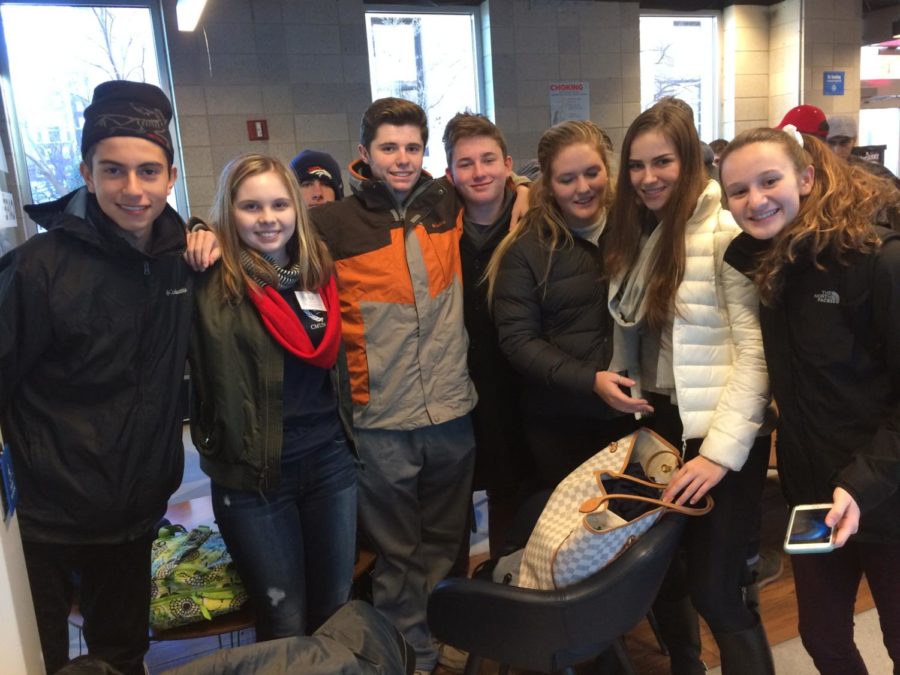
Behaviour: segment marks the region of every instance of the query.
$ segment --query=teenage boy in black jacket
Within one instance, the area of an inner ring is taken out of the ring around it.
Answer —
[[[68,622],[75,571],[80,574],[80,605],[89,652],[129,675],[143,673],[143,657],[147,650],[150,589],[150,551],[155,525],[165,511],[167,499],[180,483],[183,466],[182,428],[178,405],[189,335],[193,290],[188,268],[181,258],[185,245],[184,222],[166,201],[176,178],[169,126],[173,110],[163,91],[153,85],[116,80],[98,85],[84,116],[81,173],[87,185],[51,203],[25,208],[32,218],[49,231],[34,237],[0,259],[0,415],[4,437],[9,443],[21,494],[18,510],[26,561],[46,668],[52,674],[68,659]]]
[[[518,393],[521,380],[501,352],[487,297],[487,286],[483,279],[488,263],[497,247],[510,230],[515,194],[512,182],[512,162],[501,130],[484,115],[465,112],[456,114],[448,123],[442,136],[448,163],[446,177],[454,186],[463,203],[459,218],[462,228],[460,243],[464,296],[464,320],[469,339],[468,367],[478,395],[478,402],[472,413],[476,442],[474,489],[487,490],[491,556],[499,555],[522,492],[523,483],[533,470],[523,436]]]

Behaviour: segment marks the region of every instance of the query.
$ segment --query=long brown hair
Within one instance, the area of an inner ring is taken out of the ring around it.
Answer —
[[[824,270],[818,259],[825,254],[840,264],[846,264],[848,252],[872,252],[881,243],[871,226],[880,210],[888,200],[896,203],[895,188],[888,182],[840,158],[823,141],[803,133],[803,147],[788,133],[778,129],[760,128],[741,132],[725,149],[720,156],[720,169],[724,166],[730,155],[739,149],[757,143],[772,143],[782,148],[798,175],[812,165],[814,173],[810,194],[800,197],[800,207],[796,218],[774,237],[770,248],[759,259],[752,276],[763,302],[770,305],[776,302],[783,290],[783,267],[805,256],[811,259],[816,266]]]
[[[538,144],[537,158],[541,171],[540,179],[532,187],[529,199],[529,209],[518,224],[497,247],[484,274],[488,284],[488,299],[492,298],[498,271],[503,258],[514,242],[530,232],[535,232],[542,247],[547,253],[547,264],[542,281],[544,288],[549,277],[553,253],[558,249],[563,250],[574,245],[573,237],[560,210],[552,191],[552,164],[561,151],[574,144],[586,144],[598,152],[606,172],[610,175],[610,164],[603,133],[599,126],[590,121],[567,121],[550,127],[541,137]],[[611,205],[613,194],[611,174],[610,181],[600,198],[600,212],[606,212]]]
[[[257,272],[266,283],[277,285],[278,277],[275,268],[259,253],[243,244],[238,234],[234,216],[234,202],[238,189],[245,180],[251,177],[271,172],[278,176],[288,190],[297,215],[296,229],[286,245],[290,265],[299,264],[300,268],[299,286],[306,290],[317,290],[325,284],[332,271],[333,265],[330,255],[313,228],[299,191],[299,187],[292,171],[279,160],[265,155],[250,154],[236,158],[226,165],[219,179],[213,206],[210,213],[210,225],[216,233],[222,253],[222,282],[224,295],[229,302],[237,304],[244,297],[247,287],[255,284],[244,270],[241,261],[241,252],[245,251],[252,259]]]
[[[644,205],[631,182],[629,163],[631,147],[637,136],[656,130],[673,144],[680,163],[680,174],[664,207],[659,242],[649,266],[649,277],[646,281],[644,312],[649,326],[660,329],[668,322],[674,305],[675,294],[683,278],[685,266],[685,236],[686,226],[707,183],[701,148],[690,109],[680,101],[664,100],[640,114],[629,127],[623,142],[614,210],[608,225],[605,249],[605,272],[611,279],[623,275],[635,264],[640,252],[641,236],[646,227],[658,224],[656,216]]]

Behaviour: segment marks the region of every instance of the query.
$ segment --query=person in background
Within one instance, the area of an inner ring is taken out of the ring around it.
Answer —
[[[714,140],[709,143],[709,147],[713,150],[714,155],[713,163],[717,168],[719,164],[719,158],[722,151],[727,145],[728,141],[724,139],[719,138]]]
[[[328,153],[307,149],[298,154],[291,162],[290,166],[296,177],[300,187],[300,193],[305,205],[309,209],[328,203],[341,200],[344,196],[342,175],[338,163]]]
[[[807,134],[815,136],[822,140],[826,140],[829,134],[829,124],[825,113],[819,108],[815,106],[806,104],[796,106],[788,111],[777,126],[776,129],[783,129],[786,125],[791,125],[801,132]]]
[[[856,144],[857,136],[857,127],[856,122],[852,117],[846,116],[828,116],[829,131],[827,137],[827,142],[836,155],[847,161],[851,157],[852,151]]]
[[[827,143],[837,156],[868,171],[874,175],[891,181],[895,187],[900,188],[900,180],[887,168],[877,162],[872,162],[853,154],[852,149],[856,147],[858,135],[857,125],[855,119],[849,116],[832,116],[828,117],[829,129]]]
[[[540,165],[536,158],[525,162],[519,169],[517,174],[533,182],[537,182],[540,177]]]
[[[221,175],[210,221],[221,248],[222,261],[197,279],[196,312],[189,354],[192,382],[191,432],[204,472],[210,476],[213,509],[221,532],[254,605],[259,640],[309,634],[349,599],[355,558],[357,485],[346,360],[341,345],[340,310],[331,257],[310,224],[292,173],[279,161],[263,155],[246,155],[229,162]]]
[[[705,619],[718,643],[724,674],[774,673],[770,649],[759,617],[742,600],[748,542],[760,503],[771,439],[762,429],[769,391],[757,313],[758,299],[752,283],[722,261],[726,247],[741,232],[722,205],[719,184],[709,179],[703,166],[700,143],[692,118],[683,102],[663,101],[638,115],[624,138],[614,213],[607,236],[605,266],[609,277],[609,309],[615,319],[614,354],[609,372],[597,373],[598,392],[611,407],[624,412],[650,414],[647,425],[684,453],[684,463],[669,482],[662,499],[696,504],[709,492],[716,505],[710,513],[687,523],[684,541],[685,557],[677,557],[653,607],[670,654],[673,673],[703,673],[695,608]]]
[[[873,224],[879,205],[880,182],[856,165],[844,163],[819,140],[787,128],[783,131],[756,129],[740,133],[723,152],[720,167],[727,204],[744,232],[727,249],[726,260],[753,280],[761,296],[760,319],[768,369],[780,411],[778,427],[778,466],[781,486],[789,504],[831,503],[825,524],[835,528],[835,551],[792,557],[801,640],[823,675],[860,675],[868,672],[854,642],[854,605],[861,577],[865,574],[877,608],[884,641],[896,672],[900,666],[900,586],[895,578],[900,567],[900,351],[900,236]]]
[[[716,156],[710,145],[700,141],[701,149],[702,159],[708,178],[714,180],[718,180],[718,171],[716,163]]]
[[[532,190],[531,207],[522,220],[498,246],[487,268],[488,291],[501,350],[522,378],[523,431],[543,488],[551,489],[580,464],[610,442],[630,433],[636,426],[634,418],[621,415],[605,404],[596,391],[596,375],[607,368],[612,351],[612,322],[605,303],[602,259],[608,210],[612,200],[607,147],[599,127],[590,121],[568,121],[549,128],[541,137],[537,151],[542,175]]]
[[[98,85],[84,114],[81,173],[86,185],[51,203],[25,207],[29,216],[46,230],[0,258],[0,424],[11,449],[20,496],[17,512],[45,667],[53,674],[69,660],[68,618],[73,602],[73,574],[80,575],[80,605],[89,655],[106,661],[126,675],[143,675],[149,634],[150,550],[168,499],[181,482],[183,466],[182,424],[179,395],[183,381],[193,303],[193,281],[182,257],[186,243],[185,223],[166,202],[177,176],[169,125],[173,114],[169,100],[158,87],[140,82],[110,81]]]

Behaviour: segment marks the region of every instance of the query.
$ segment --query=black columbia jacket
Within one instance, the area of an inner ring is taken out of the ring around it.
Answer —
[[[185,245],[184,223],[169,206],[155,223],[149,253],[141,253],[123,240],[84,187],[52,203],[26,208],[31,218],[50,231],[37,235],[0,259],[0,410],[4,438],[11,448],[20,494],[18,513],[24,540],[53,543],[111,543],[131,540],[147,534],[165,511],[167,499],[180,483],[183,467],[182,426],[178,404],[186,357],[193,301],[192,279],[181,255]]]
[[[839,486],[851,493],[861,509],[860,530],[855,540],[873,542],[900,542],[900,335],[900,235],[878,227],[884,245],[874,254],[854,254],[846,267],[821,256],[822,270],[805,259],[785,267],[784,292],[775,307],[760,305],[760,321],[772,389],[780,414],[776,444],[781,486],[790,505],[831,502],[834,488]],[[741,233],[726,251],[726,261],[745,273],[755,267],[755,256],[768,245]]]

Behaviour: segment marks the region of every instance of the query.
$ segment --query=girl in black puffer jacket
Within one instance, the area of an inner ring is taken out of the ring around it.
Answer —
[[[550,128],[539,141],[538,158],[543,175],[532,190],[531,207],[516,229],[500,244],[487,269],[489,293],[502,352],[525,380],[522,398],[526,439],[545,487],[554,487],[562,478],[605,445],[632,431],[635,425],[633,417],[620,415],[601,400],[594,390],[597,373],[606,370],[612,351],[612,323],[607,307],[602,261],[603,232],[612,196],[607,145],[599,126],[587,121],[569,121]]]
[[[877,607],[886,646],[897,673],[900,666],[900,587],[895,578],[900,565],[900,258],[900,241],[895,233],[871,226],[885,196],[895,192],[892,185],[840,160],[823,142],[786,126],[785,130],[757,129],[739,134],[722,153],[720,165],[728,206],[744,233],[730,243],[725,259],[750,277],[760,289],[760,323],[772,387],[780,412],[777,443],[780,482],[789,504],[833,503],[825,522],[835,528],[835,551],[792,557],[801,639],[819,671],[827,675],[868,672],[853,641],[854,600],[864,572]]]

